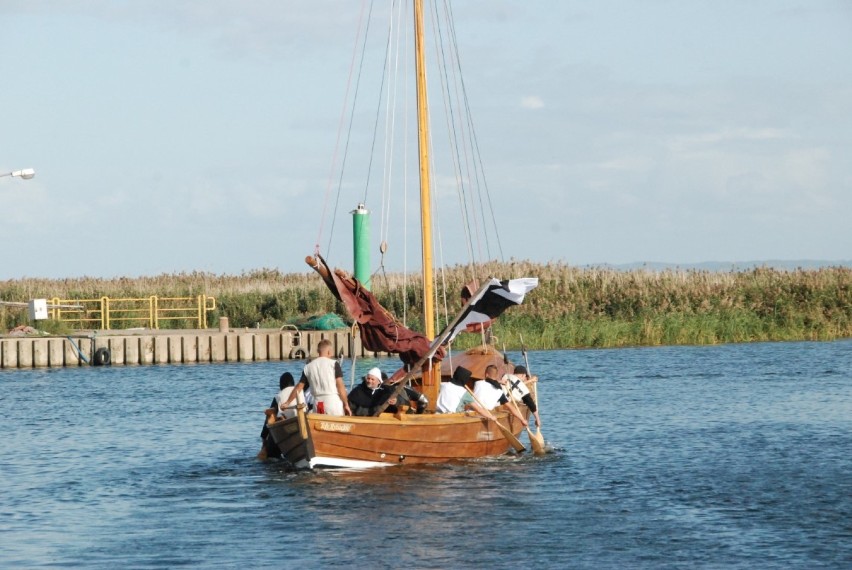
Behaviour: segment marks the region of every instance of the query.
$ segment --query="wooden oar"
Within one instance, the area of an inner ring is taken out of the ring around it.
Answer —
[[[524,426],[528,434],[533,451],[535,455],[545,455],[544,441],[543,437],[540,433],[534,434],[528,426]],[[508,397],[512,405],[518,414],[518,415],[522,415],[514,398],[514,387],[510,381],[509,384]],[[507,374],[511,373],[509,369],[509,362],[504,343],[503,347],[504,359],[504,370]],[[524,352],[525,363],[526,361],[526,356]]]
[[[534,434],[531,430],[528,425],[525,428],[528,434],[533,451],[535,455],[545,455],[545,448],[544,439],[540,432]],[[521,416],[520,411],[510,391],[509,398],[510,403]]]
[[[527,428],[532,446],[535,454],[541,455],[546,453],[544,439],[539,426],[537,426],[536,434],[533,436],[532,432]],[[527,353],[523,341],[522,335],[519,335],[522,353],[527,371],[527,376],[531,379],[531,375]],[[537,394],[538,388],[536,382],[535,391],[533,395],[537,410],[538,408],[538,403]]]
[[[512,446],[517,452],[522,452],[526,450],[525,446],[518,439],[509,429],[501,424],[492,414],[491,418],[486,417],[494,422]],[[484,410],[488,411],[482,404],[470,389],[469,387],[465,386],[465,388],[471,395],[476,403]]]
[[[265,416],[264,426],[261,433],[261,437],[263,440],[262,449],[257,453],[257,458],[261,460],[266,460],[268,457],[268,451],[266,445],[266,438],[269,437],[268,426],[275,422],[276,415],[276,409],[271,407],[264,410]],[[273,398],[272,405],[277,405],[277,400]]]

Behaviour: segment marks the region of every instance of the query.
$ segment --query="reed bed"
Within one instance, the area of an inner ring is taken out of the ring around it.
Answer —
[[[508,310],[493,329],[500,343],[513,350],[521,346],[521,336],[528,348],[542,349],[684,344],[709,344],[777,340],[828,340],[852,337],[852,269],[842,267],[788,271],[765,268],[726,272],[687,270],[650,271],[644,270],[621,271],[605,268],[579,268],[560,263],[511,262],[451,267],[439,274],[438,305],[442,318],[452,317],[460,305],[459,293],[464,283],[494,275],[501,279],[536,276],[541,285],[529,295],[522,306]],[[329,312],[346,313],[313,272],[284,274],[274,269],[262,269],[235,276],[196,272],[134,278],[23,279],[0,282],[0,301],[24,301],[39,297],[71,299],[109,297],[175,297],[205,294],[217,298],[218,313],[211,316],[212,327],[220,316],[228,315],[232,327],[273,327]],[[374,274],[371,285],[380,302],[412,328],[419,328],[423,297],[418,275]],[[26,311],[0,307],[0,323],[7,328],[26,323]],[[456,347],[476,344],[479,339],[474,335],[462,335]]]

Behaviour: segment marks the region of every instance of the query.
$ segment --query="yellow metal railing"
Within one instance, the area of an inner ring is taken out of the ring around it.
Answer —
[[[198,328],[208,328],[208,313],[216,309],[215,297],[200,295],[195,297],[163,297],[153,296],[145,298],[116,298],[102,297],[98,299],[64,299],[54,298],[49,301],[49,318],[85,328],[110,330],[115,326],[119,328],[145,327],[159,330],[161,323],[181,321],[192,323]],[[72,304],[77,308],[66,308]]]

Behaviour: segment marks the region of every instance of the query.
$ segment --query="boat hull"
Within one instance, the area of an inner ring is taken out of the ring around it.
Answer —
[[[464,413],[452,414],[382,414],[377,417],[334,416],[300,413],[297,417],[278,421],[268,426],[272,437],[286,459],[297,468],[387,466],[397,464],[430,464],[503,455],[512,447],[493,421]],[[521,423],[504,412],[496,412],[497,420],[517,436],[522,429]]]

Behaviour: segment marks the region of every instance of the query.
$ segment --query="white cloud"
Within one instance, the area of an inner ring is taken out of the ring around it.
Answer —
[[[710,131],[701,133],[675,136],[669,142],[669,149],[675,152],[682,152],[692,150],[701,147],[746,141],[765,141],[790,139],[791,135],[783,129],[765,128],[739,127],[735,128],[726,128],[714,131]]]
[[[828,166],[832,160],[831,152],[825,148],[802,148],[791,150],[784,156],[785,176],[798,186],[803,188],[822,189],[828,185]]]
[[[636,156],[621,156],[598,163],[598,167],[605,170],[626,171],[644,172],[653,167],[653,161],[646,157]]]
[[[540,97],[536,96],[525,96],[521,101],[521,107],[528,109],[540,109],[545,107],[544,101]]]

